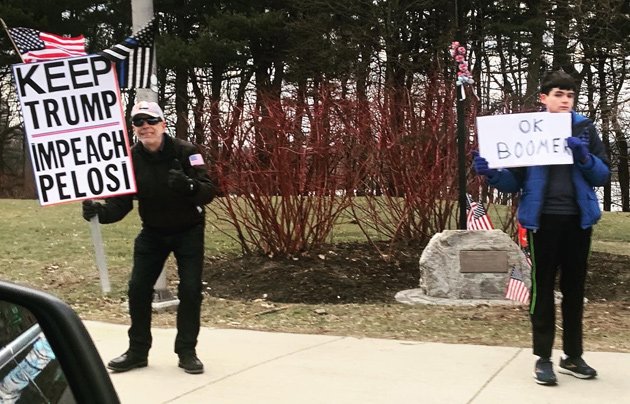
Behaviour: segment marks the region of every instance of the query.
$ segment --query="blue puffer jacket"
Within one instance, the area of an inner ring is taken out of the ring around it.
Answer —
[[[572,170],[572,177],[578,205],[581,215],[580,219],[581,227],[585,229],[594,225],[601,218],[601,213],[596,195],[593,188],[602,186],[608,182],[610,175],[609,162],[605,152],[605,148],[590,120],[572,111],[572,135],[589,141],[589,150],[592,158],[584,164],[575,161]],[[488,178],[488,184],[503,192],[515,192],[522,191],[518,211],[518,220],[523,227],[532,230],[538,230],[540,223],[540,218],[546,193],[549,166],[533,166],[499,170],[497,175]]]

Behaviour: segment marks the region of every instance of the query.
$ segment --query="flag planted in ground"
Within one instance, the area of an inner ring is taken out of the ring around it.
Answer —
[[[156,28],[155,18],[154,18],[137,32],[128,37],[122,42],[114,46],[99,53],[116,64],[118,79],[120,88],[151,88],[151,79],[153,71],[154,53],[154,40]]]
[[[490,218],[482,204],[474,201],[473,200],[470,194],[466,194],[467,200],[467,230],[493,230],[494,228],[490,219]]]
[[[506,292],[505,296],[507,299],[520,302],[524,304],[528,304],[530,296],[529,290],[523,280],[523,275],[521,271],[515,267],[511,268],[509,280],[506,288]]]
[[[86,55],[85,46],[85,39],[83,35],[72,37],[66,37],[54,34],[43,32],[36,29],[19,27],[12,28],[7,31],[13,41],[19,52],[23,61],[27,63],[70,57],[81,56]]]

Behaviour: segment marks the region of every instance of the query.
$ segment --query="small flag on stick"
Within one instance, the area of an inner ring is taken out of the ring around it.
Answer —
[[[470,194],[466,194],[467,198],[467,230],[493,230],[494,228],[491,221],[489,216],[481,203],[474,202]]]
[[[18,27],[9,29],[7,31],[22,58],[23,62],[28,63],[54,59],[86,55],[85,46],[85,39],[83,35],[72,37],[66,37],[44,32],[35,29]]]
[[[530,296],[529,290],[523,280],[523,276],[521,271],[513,266],[510,272],[510,277],[507,285],[505,297],[510,300],[516,301],[520,302],[524,304],[528,304]]]
[[[116,66],[120,88],[151,88],[151,77],[153,73],[154,51],[154,41],[156,26],[155,19],[153,19],[137,32],[128,37],[122,42],[114,46],[99,53],[116,64]]]

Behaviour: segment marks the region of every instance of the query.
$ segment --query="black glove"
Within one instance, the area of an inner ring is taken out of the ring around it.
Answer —
[[[172,168],[169,170],[168,179],[168,186],[173,190],[184,195],[190,195],[194,194],[197,190],[198,186],[196,181],[187,176],[184,172],[179,161],[175,159],[172,164]]]
[[[478,175],[484,175],[489,178],[490,178],[496,175],[498,171],[495,169],[491,169],[489,168],[487,160],[479,155],[479,153],[473,150],[473,167]]]
[[[92,200],[83,200],[82,205],[82,215],[85,220],[90,221],[92,217],[96,216],[100,216],[103,208],[102,204],[95,202]]]

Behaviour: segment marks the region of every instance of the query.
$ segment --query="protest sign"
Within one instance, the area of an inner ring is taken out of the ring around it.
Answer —
[[[101,56],[91,55],[36,63],[13,65],[13,72],[21,107],[40,204],[47,205],[89,198],[99,198],[137,192],[130,155],[129,142],[115,72],[112,63]]]
[[[477,117],[477,126],[479,149],[480,155],[486,159],[490,168],[500,168],[541,165],[573,164],[573,158],[570,150],[566,145],[566,138],[571,136],[571,113],[562,113],[536,112],[538,113],[527,113]]]

